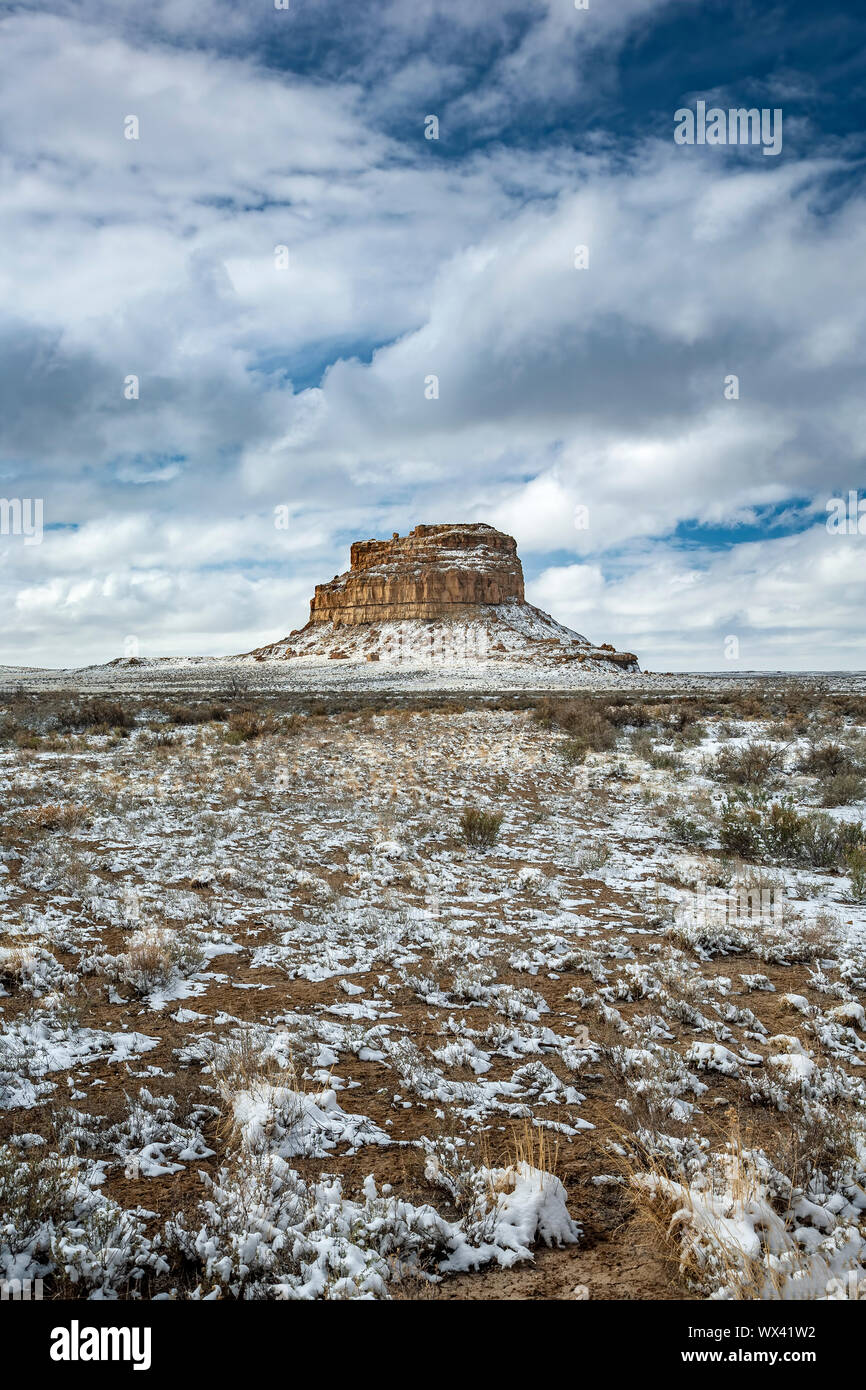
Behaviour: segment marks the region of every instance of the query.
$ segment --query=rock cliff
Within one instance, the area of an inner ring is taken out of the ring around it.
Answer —
[[[308,624],[281,641],[247,654],[257,660],[312,657],[349,660],[429,662],[452,665],[482,660],[532,662],[542,666],[567,662],[587,663],[588,669],[639,670],[634,654],[616,651],[608,644],[597,646],[525,601],[522,567],[513,538],[482,522],[416,526],[407,536],[354,542],[350,549],[350,570],[315,588]]]
[[[471,614],[480,605],[497,605],[509,600],[524,601],[523,573],[514,539],[485,524],[418,525],[404,538],[395,533],[391,540],[366,540],[351,544],[350,570],[325,584],[317,585],[310,609],[310,623],[332,622],[335,627],[374,622],[448,619]]]

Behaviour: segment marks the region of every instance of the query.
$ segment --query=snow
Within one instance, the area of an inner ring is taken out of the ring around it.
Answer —
[[[329,1089],[311,1095],[288,1088],[263,1084],[234,1096],[232,1108],[241,1143],[250,1151],[259,1152],[266,1149],[283,1157],[323,1157],[339,1143],[345,1143],[351,1153],[365,1143],[387,1144],[391,1142],[381,1129],[363,1115],[345,1113],[339,1106],[334,1091]]]
[[[523,1163],[507,1169],[483,1170],[483,1176],[496,1195],[491,1240],[476,1248],[462,1239],[451,1255],[439,1264],[440,1272],[451,1273],[476,1268],[492,1259],[506,1267],[517,1261],[532,1258],[530,1246],[538,1239],[548,1246],[560,1246],[577,1243],[580,1233],[579,1228],[568,1213],[565,1189],[556,1177]]]
[[[571,766],[561,754],[566,735],[540,726],[527,711],[474,709],[309,717],[245,745],[228,745],[221,724],[177,730],[172,748],[154,748],[148,728],[116,741],[96,734],[47,751],[0,748],[0,782],[13,812],[50,799],[89,807],[86,827],[20,843],[5,859],[0,1012],[0,1097],[22,1141],[3,1154],[79,1159],[78,1187],[51,1235],[46,1222],[31,1242],[10,1217],[0,1239],[4,1268],[47,1272],[60,1256],[87,1296],[109,1297],[130,1286],[170,1291],[181,1250],[196,1298],[388,1297],[402,1280],[482,1279],[484,1269],[530,1263],[537,1245],[578,1245],[586,1203],[612,1179],[611,1122],[639,1136],[650,1169],[634,1175],[645,1196],[677,1214],[670,1240],[703,1297],[734,1297],[757,1263],[766,1296],[836,1297],[848,1276],[863,1277],[866,905],[852,901],[849,876],[780,863],[750,865],[726,859],[717,840],[721,789],[704,761],[729,741],[714,720],[673,769],[652,766],[623,732],[615,749]],[[794,1186],[759,1155],[722,1162],[718,1123],[729,1108],[764,1107],[771,1137],[807,1117],[815,1134],[841,1114],[862,1151]],[[187,948],[186,964],[157,987],[135,992],[118,965],[150,928]],[[783,910],[777,922],[700,912],[710,874],[730,902],[751,873],[771,881]],[[500,839],[486,852],[460,842],[459,817],[466,804],[503,811]],[[710,833],[698,850],[674,840],[667,823],[694,799]],[[203,1178],[184,1220],[169,1216],[168,1189],[183,1168]],[[801,809],[815,804],[815,785],[792,768],[785,787]],[[131,1205],[128,1182],[144,1179],[160,1220]],[[129,677],[149,708],[148,668]],[[113,1253],[100,1266],[96,1252],[102,1224]],[[46,1103],[60,1128],[39,1136]],[[371,1174],[405,1172],[395,1189]]]

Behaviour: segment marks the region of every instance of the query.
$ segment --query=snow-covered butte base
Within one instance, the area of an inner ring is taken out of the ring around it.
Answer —
[[[588,671],[639,670],[635,655],[616,651],[609,645],[596,646],[584,636],[564,626],[538,608],[515,598],[496,605],[477,605],[470,614],[450,618],[358,623],[352,626],[314,621],[283,639],[250,652],[243,659],[251,661],[322,659],[356,662],[383,662],[451,668],[488,662],[527,663],[545,669],[569,663],[585,665]]]

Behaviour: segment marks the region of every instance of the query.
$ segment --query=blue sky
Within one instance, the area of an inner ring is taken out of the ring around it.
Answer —
[[[633,649],[651,670],[863,668],[866,534],[832,535],[825,525],[829,498],[866,490],[863,462],[866,274],[862,113],[866,91],[866,18],[860,6],[599,0],[485,4],[480,0],[292,0],[286,12],[263,4],[61,0],[61,4],[0,6],[0,355],[0,494],[45,499],[44,543],[0,535],[0,660],[61,666],[114,658],[134,636],[145,655],[244,651],[304,623],[313,585],[347,566],[349,541],[439,520],[488,520],[517,536],[531,600],[594,639]],[[674,111],[697,104],[783,110],[783,152],[767,158],[759,146],[680,146],[673,141]],[[429,115],[439,120],[439,140],[424,139]],[[289,528],[275,527],[275,508],[289,507]],[[588,247],[589,267],[575,268],[577,245]],[[138,399],[123,395],[129,375],[139,378]],[[138,118],[138,139],[123,135],[128,116]]]

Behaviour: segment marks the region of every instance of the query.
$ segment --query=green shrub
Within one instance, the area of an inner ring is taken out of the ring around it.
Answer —
[[[653,736],[647,729],[641,729],[636,731],[631,735],[630,742],[632,753],[636,756],[648,761],[653,752],[654,744]]]
[[[831,817],[823,813],[814,813],[802,817],[797,843],[798,858],[810,867],[821,869],[832,869],[838,866],[844,852],[836,823]]]
[[[693,819],[681,814],[675,814],[668,819],[667,826],[672,838],[677,842],[687,846],[699,848],[706,844],[709,837],[708,829]]]
[[[720,819],[720,842],[723,849],[744,859],[758,859],[764,851],[764,840],[762,832],[762,815],[760,809],[745,803],[741,800],[733,801],[729,799],[723,807]]]
[[[720,841],[724,849],[743,858],[757,860],[765,857],[806,867],[829,870],[842,868],[849,851],[857,849],[864,839],[864,829],[860,823],[838,822],[823,812],[798,813],[790,798],[770,804],[762,793],[744,793],[725,801],[720,817]]]
[[[866,841],[866,827],[859,822],[836,822],[836,829],[842,858],[844,859],[849,849],[855,849]]]
[[[863,778],[855,772],[847,771],[832,774],[820,783],[823,805],[829,807],[847,805],[862,799],[866,790],[866,785]]]
[[[846,865],[850,876],[851,896],[856,902],[866,902],[866,844],[860,844],[848,848],[845,855]]]
[[[721,780],[749,787],[761,787],[782,770],[785,751],[754,741],[741,748],[723,748],[716,758],[715,775]]]
[[[707,734],[706,726],[701,722],[685,725],[678,735],[678,739],[686,746],[699,746]]]
[[[36,750],[42,746],[42,741],[39,735],[32,731],[27,729],[17,729],[13,736],[13,741],[16,747],[23,749]]]
[[[583,762],[588,751],[586,745],[581,741],[577,739],[568,739],[559,745],[560,754],[569,765],[579,764]]]
[[[669,750],[653,750],[647,760],[651,768],[655,770],[680,770],[684,765],[683,758],[677,753]]]
[[[773,858],[784,859],[796,856],[800,837],[803,817],[796,811],[792,798],[786,798],[773,804],[765,811],[762,832],[764,845]]]
[[[72,1215],[77,1184],[69,1166],[58,1152],[41,1147],[21,1150],[6,1142],[0,1145],[0,1208],[4,1216],[4,1240],[6,1259],[25,1252],[32,1260],[32,1243],[44,1225]]]

